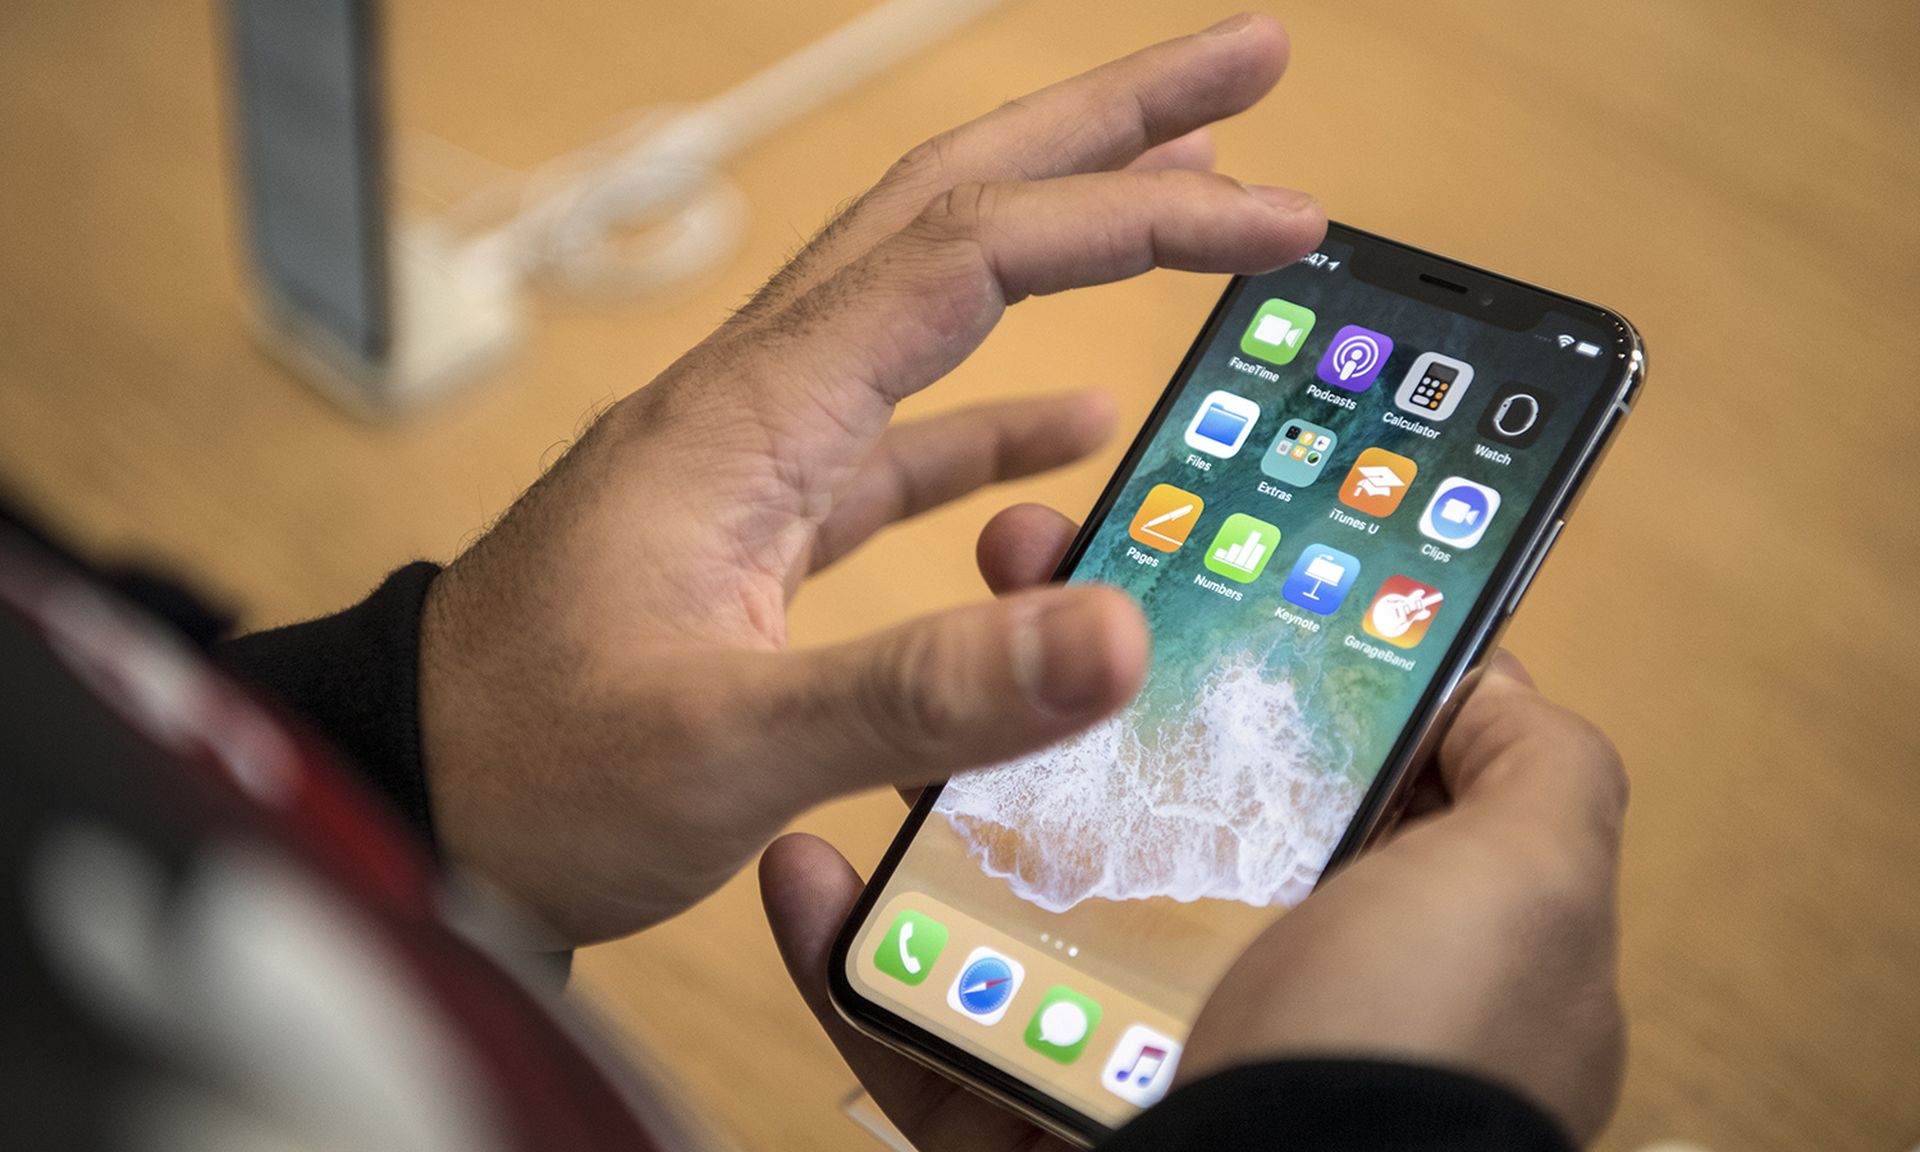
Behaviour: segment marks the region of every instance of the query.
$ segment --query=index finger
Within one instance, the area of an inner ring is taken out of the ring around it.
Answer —
[[[1287,65],[1290,44],[1283,28],[1268,16],[1242,13],[1203,31],[1156,44],[1020,98],[913,148],[858,202],[820,234],[800,257],[764,289],[765,304],[798,296],[912,218],[932,197],[959,184],[1038,179],[1121,168],[1148,151],[1250,107],[1276,85]]]
[[[1245,187],[1224,176],[1183,170],[1124,171],[1029,182],[962,186],[938,198],[912,223],[768,320],[749,355],[737,361],[736,384],[764,398],[755,404],[783,464],[800,476],[834,475],[879,434],[897,402],[947,373],[982,341],[1008,305],[1025,297],[1125,279],[1157,267],[1206,272],[1257,273],[1293,262],[1312,250],[1325,233],[1326,215],[1312,198],[1289,190]]]
[[[1269,17],[1243,12],[1201,32],[1160,43],[1010,102],[917,148],[901,161],[883,184],[896,186],[909,214],[931,196],[959,183],[1036,179],[1119,168],[1151,148],[1248,108],[1276,85],[1287,64],[1289,45],[1285,30]]]

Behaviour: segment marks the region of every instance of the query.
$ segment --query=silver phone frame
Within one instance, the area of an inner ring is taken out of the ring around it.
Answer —
[[[1640,396],[1648,359],[1639,330],[1618,311],[1457,261],[1344,224],[1341,230],[1402,248],[1604,315],[1618,327],[1617,376],[1609,395],[1596,397],[1587,412],[1600,411],[1602,400],[1609,404],[1565,469],[1525,546],[1499,574],[1494,610],[1463,637],[1458,656],[1436,681],[1437,690],[1403,730],[1418,732],[1386,766],[1330,858],[1320,883],[1351,861],[1390,828],[1409,796],[1409,787],[1438,750],[1465,696],[1486,666],[1503,631]],[[1089,1147],[1112,1130],[987,1062],[956,1049],[962,1059],[951,1059],[928,1044],[950,1045],[859,993],[845,974],[852,942],[878,905],[879,898],[930,811],[937,788],[919,796],[849,914],[831,952],[827,971],[829,998],[839,1016],[858,1031],[1011,1110],[1050,1133],[1081,1147]],[[1216,304],[1068,550],[1056,578],[1065,575],[1078,560],[1089,537],[1108,516],[1114,491],[1137,462],[1143,443],[1161,426],[1162,409],[1187,379],[1245,278],[1235,277]],[[1060,1105],[1056,1112],[1041,1107],[1041,1100]]]

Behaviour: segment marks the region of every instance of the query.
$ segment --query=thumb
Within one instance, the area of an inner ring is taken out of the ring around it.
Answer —
[[[772,706],[757,738],[771,755],[786,763],[805,803],[876,784],[921,784],[1041,748],[1073,734],[1120,707],[1137,692],[1145,675],[1150,643],[1144,617],[1129,596],[1108,586],[1080,585],[1043,588],[930,616],[844,646],[789,654],[765,665]]]
[[[1459,712],[1440,750],[1439,769],[1456,811],[1501,827],[1573,844],[1591,842],[1610,851],[1617,849],[1627,797],[1627,780],[1617,750],[1594,724],[1543,696],[1514,655],[1503,650],[1496,653]]]

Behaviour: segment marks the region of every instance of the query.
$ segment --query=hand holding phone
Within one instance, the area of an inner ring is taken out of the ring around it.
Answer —
[[[1183,1082],[1235,1065],[1299,1056],[1374,1056],[1469,1071],[1516,1089],[1550,1112],[1582,1146],[1598,1134],[1618,1097],[1624,1062],[1625,1023],[1617,986],[1615,894],[1627,787],[1618,754],[1594,725],[1543,697],[1516,659],[1502,651],[1474,686],[1437,756],[1437,807],[1409,817],[1381,844],[1321,886],[1311,899],[1267,929],[1219,983],[1196,1022],[1183,1056]]]
[[[1262,934],[1217,987],[1188,1039],[1177,1080],[1186,1083],[1227,1067],[1293,1057],[1351,1056],[1399,1059],[1473,1071],[1516,1088],[1549,1111],[1582,1144],[1598,1132],[1618,1095],[1624,1057],[1624,1023],[1617,991],[1614,898],[1626,783],[1616,752],[1592,725],[1541,696],[1517,661],[1503,652],[1473,688],[1438,757],[1433,808],[1411,813],[1391,838],[1330,881],[1310,900]],[[824,978],[835,933],[861,892],[861,879],[832,846],[797,833],[770,846],[760,865],[763,899],[777,943],[800,992],[873,1098],[922,1150],[1022,1148],[1036,1135],[1031,1125],[855,1030],[834,1011]],[[1063,546],[1070,526],[1026,509],[1016,537],[1038,546],[996,553],[995,564],[1039,581],[1051,566],[1044,540]]]

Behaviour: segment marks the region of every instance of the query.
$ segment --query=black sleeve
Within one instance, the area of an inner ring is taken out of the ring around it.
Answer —
[[[368,599],[335,615],[235,638],[215,649],[230,672],[281,702],[334,746],[429,844],[434,840],[421,752],[419,717],[419,648],[421,613],[426,593],[440,568],[423,561],[396,570]]]
[[[1544,1112],[1509,1089],[1463,1073],[1431,1067],[1372,1060],[1293,1060],[1228,1070],[1179,1089],[1101,1144],[1099,1152],[1218,1152],[1278,1148],[1296,1152],[1568,1152],[1576,1146]]]

